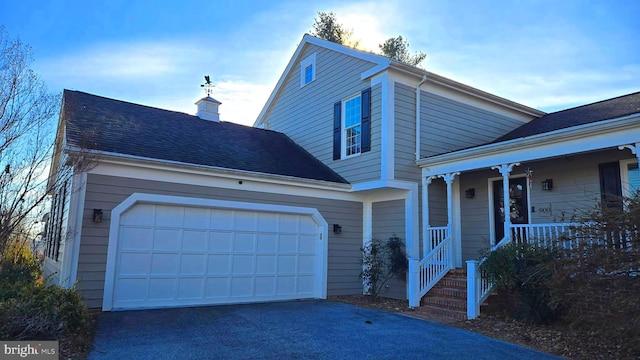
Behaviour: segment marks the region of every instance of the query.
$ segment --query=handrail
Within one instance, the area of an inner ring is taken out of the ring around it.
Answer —
[[[449,270],[453,268],[453,260],[452,247],[453,241],[450,235],[443,240],[421,260],[419,262],[415,259],[410,264],[410,273],[414,278],[415,292],[411,292],[412,296],[410,300],[410,306],[417,306],[420,300]]]

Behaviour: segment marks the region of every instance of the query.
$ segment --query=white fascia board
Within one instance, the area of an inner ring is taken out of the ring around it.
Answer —
[[[526,161],[537,160],[609,148],[640,141],[640,128],[638,124],[640,114],[634,114],[625,117],[603,121],[521,138],[506,141],[453,152],[422,159],[416,162],[423,170],[423,176],[436,175],[458,171],[465,171],[485,168],[501,164]]]
[[[65,150],[71,154],[87,154],[97,158],[96,162],[107,163],[115,163],[134,164],[139,167],[162,168],[173,171],[181,171],[191,173],[205,172],[211,176],[213,172],[217,176],[237,179],[240,178],[248,178],[255,179],[264,182],[295,184],[298,186],[306,186],[316,188],[336,189],[349,190],[352,185],[319,180],[307,179],[290,176],[255,172],[249,171],[185,163],[176,161],[154,159],[130,155],[99,151],[88,151],[70,147]]]
[[[311,44],[337,52],[346,55],[358,58],[372,63],[381,66],[385,64],[385,61],[387,67],[390,60],[383,56],[358,50],[332,42],[320,39],[307,34],[305,34],[295,51],[273,90],[266,103],[254,123],[253,127],[259,127],[262,123],[264,117],[269,110],[276,96],[279,92],[285,80],[288,76],[303,50],[306,44]]]
[[[214,187],[246,191],[321,198],[351,201],[360,201],[360,196],[351,192],[351,185],[334,187],[295,182],[242,174],[203,169],[198,169],[160,164],[144,163],[128,161],[120,161],[116,159],[100,159],[99,163],[87,172],[91,174],[134,178],[143,180],[169,182],[199,186]]]

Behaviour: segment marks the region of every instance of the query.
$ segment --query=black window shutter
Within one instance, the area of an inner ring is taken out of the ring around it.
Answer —
[[[361,124],[361,152],[365,152],[370,151],[371,147],[371,88],[366,88],[368,89],[363,90],[361,96],[361,111],[362,115]]]
[[[333,137],[333,160],[337,160],[341,158],[341,102],[336,102],[334,105],[334,114]]]

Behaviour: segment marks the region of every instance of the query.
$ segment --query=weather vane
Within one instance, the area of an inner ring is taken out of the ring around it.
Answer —
[[[214,87],[216,86],[212,84],[209,74],[204,76],[205,80],[205,84],[201,84],[201,87],[205,88],[205,90],[208,98],[210,96],[213,90],[213,86]]]

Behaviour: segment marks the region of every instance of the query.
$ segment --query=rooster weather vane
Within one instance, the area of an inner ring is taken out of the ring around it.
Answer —
[[[205,82],[204,84],[201,84],[201,87],[205,88],[205,90],[208,98],[211,94],[215,85],[211,82],[209,74],[204,76]]]

